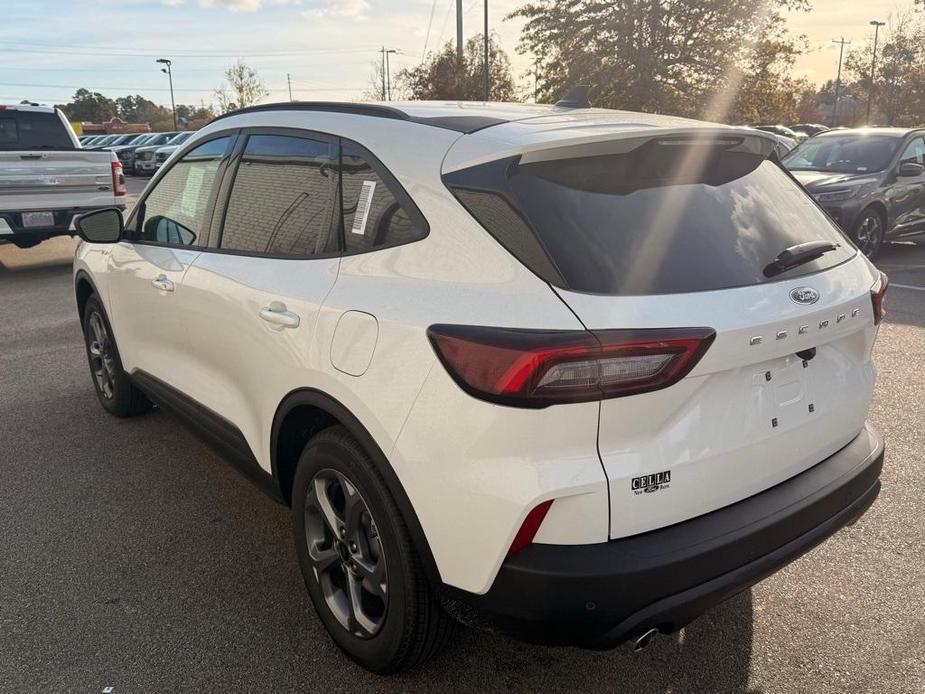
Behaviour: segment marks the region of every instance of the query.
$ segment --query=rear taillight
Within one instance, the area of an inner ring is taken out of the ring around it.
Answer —
[[[531,544],[554,500],[547,500],[534,507],[527,515],[516,535],[508,551],[507,556],[509,557]]]
[[[878,280],[871,288],[871,297],[873,308],[874,321],[875,325],[880,323],[883,318],[886,314],[884,299],[888,288],[888,278],[886,274],[881,272]]]
[[[111,162],[112,180],[113,190],[115,196],[124,196],[127,192],[122,164],[118,161]]]
[[[668,387],[688,374],[715,338],[715,332],[709,328],[656,329],[588,331],[549,331],[449,325],[434,325],[427,332],[440,359],[454,380],[467,392],[478,398],[506,405],[537,408],[555,404],[592,401],[641,393]]]

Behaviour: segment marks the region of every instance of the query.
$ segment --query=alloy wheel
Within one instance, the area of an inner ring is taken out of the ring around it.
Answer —
[[[104,321],[99,313],[94,312],[90,315],[89,322],[90,333],[87,337],[92,372],[99,391],[107,400],[113,398],[115,383],[115,365],[111,342]]]
[[[384,624],[388,601],[388,579],[386,559],[375,521],[367,504],[355,485],[342,473],[328,468],[314,474],[306,498],[304,516],[306,539],[314,577],[319,585],[327,607],[344,629],[359,638],[369,638],[377,634]]]
[[[859,248],[865,256],[871,256],[878,249],[882,239],[882,223],[879,215],[873,214],[866,214],[856,232],[856,241]]]

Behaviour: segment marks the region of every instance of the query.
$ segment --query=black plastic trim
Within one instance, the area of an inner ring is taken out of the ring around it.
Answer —
[[[274,417],[271,438],[271,462],[274,479],[279,483],[280,477],[277,465],[277,454],[279,433],[286,416],[296,407],[303,405],[316,407],[335,418],[360,444],[376,465],[400,510],[428,577],[435,581],[440,581],[439,572],[427,539],[413,506],[398,477],[384,453],[367,430],[348,408],[334,398],[319,390],[308,388],[291,391],[281,402]],[[278,489],[278,496],[285,497],[283,491]]]
[[[259,464],[243,434],[233,423],[189,397],[172,386],[141,370],[136,370],[130,376],[131,380],[151,400],[163,409],[169,411],[219,455],[269,495],[278,501],[282,501],[277,485],[271,476]]]
[[[210,123],[233,116],[252,113],[283,111],[331,112],[352,115],[358,115],[398,120],[450,130],[465,134],[469,134],[488,127],[509,122],[508,120],[492,117],[468,115],[460,116],[415,117],[395,107],[382,105],[344,102],[308,102],[285,102],[257,105],[236,110],[216,117]]]
[[[879,494],[884,448],[877,432],[868,424],[850,444],[806,471],[770,489],[719,510],[665,528],[604,543],[588,545],[532,545],[505,561],[490,590],[483,596],[448,588],[450,605],[459,604],[489,624],[529,641],[606,648],[653,628],[666,632],[678,630],[708,609],[780,569],[861,515]]]

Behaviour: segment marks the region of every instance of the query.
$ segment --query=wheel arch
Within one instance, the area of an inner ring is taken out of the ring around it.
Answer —
[[[366,428],[348,408],[331,396],[319,390],[310,388],[300,388],[287,394],[278,407],[274,417],[271,435],[271,466],[273,478],[279,487],[279,493],[287,505],[291,505],[291,489],[298,459],[305,444],[318,433],[330,426],[341,425],[356,439],[380,472],[402,515],[428,577],[436,581],[440,580],[439,572],[427,539],[416,513],[397,475],[383,452]]]
[[[94,294],[99,295],[97,288],[87,272],[83,270],[79,270],[75,276],[74,283],[79,322],[83,331],[83,320],[84,310],[88,299]]]
[[[856,226],[862,215],[868,210],[874,210],[879,214],[884,225],[883,235],[885,239],[892,227],[892,221],[890,218],[888,207],[883,201],[878,199],[871,202],[862,208],[855,222]]]

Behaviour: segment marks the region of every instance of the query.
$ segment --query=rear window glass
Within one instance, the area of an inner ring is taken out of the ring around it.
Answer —
[[[655,139],[629,152],[524,163],[517,156],[445,175],[443,179],[463,205],[496,239],[533,271],[556,286],[583,292],[614,295],[641,295],[703,291],[759,284],[813,273],[846,261],[857,251],[844,235],[787,173],[762,155],[720,144],[686,146]],[[763,271],[783,250],[797,244],[820,240],[835,242],[839,247],[819,258],[769,278]]]
[[[43,149],[75,149],[67,129],[56,113],[10,110],[0,111],[0,150],[9,151]]]

